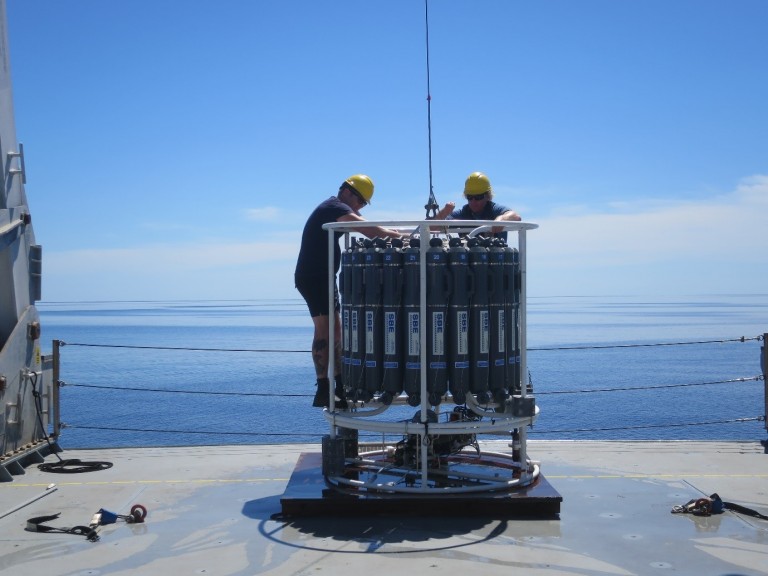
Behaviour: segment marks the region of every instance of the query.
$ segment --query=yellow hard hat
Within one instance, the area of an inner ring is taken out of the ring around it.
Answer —
[[[361,174],[357,174],[350,177],[344,182],[355,191],[368,203],[370,203],[374,192],[374,185],[371,179],[367,175]]]
[[[465,180],[464,196],[471,196],[483,194],[487,192],[492,192],[492,186],[487,176],[481,172],[474,172]]]

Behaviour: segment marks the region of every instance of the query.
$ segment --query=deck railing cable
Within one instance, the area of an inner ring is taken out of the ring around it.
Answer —
[[[59,385],[63,387],[67,386],[111,390],[160,393],[199,395],[237,396],[246,397],[256,396],[265,397],[313,397],[315,394],[289,393],[244,392],[172,389],[166,388],[153,388],[126,386],[117,386],[71,383],[60,380]],[[759,375],[744,377],[715,381],[692,383],[669,384],[642,386],[591,389],[569,390],[537,391],[536,395],[578,394],[610,392],[624,392],[671,388],[678,388],[715,385],[721,384],[744,383],[754,381],[762,381],[764,377]]]
[[[261,432],[206,430],[184,430],[103,426],[80,425],[67,425],[66,428],[90,430],[135,432],[140,433],[156,433],[202,435],[234,436],[251,437],[297,437],[318,438],[328,433],[300,432]],[[681,428],[698,426],[732,424],[754,422],[765,422],[765,416],[680,423],[653,424],[617,427],[585,428],[554,430],[530,430],[528,434],[548,434],[579,433],[666,428]],[[380,435],[360,433],[360,437],[376,438]]]
[[[693,345],[730,343],[754,341],[762,341],[763,335],[748,337],[743,336],[738,338],[707,340],[679,342],[668,342],[633,344],[591,345],[547,347],[529,347],[527,351],[555,351],[624,348],[640,348]],[[155,350],[195,351],[216,352],[283,353],[300,353],[309,354],[311,350],[281,349],[219,348],[195,347],[151,346],[87,343],[58,341],[62,347],[67,346],[103,348],[111,348]]]
[[[325,433],[303,432],[284,432],[201,430],[189,430],[131,427],[82,425],[61,423],[61,428],[146,433],[221,436],[296,438],[317,438]],[[167,388],[74,383],[59,380],[56,385],[108,390],[154,393],[219,396],[308,398],[314,394],[201,390],[190,390]],[[700,420],[692,422],[677,422],[605,427],[540,430],[533,428],[528,434],[566,434],[637,430],[660,428],[675,428],[755,422],[765,422],[766,418],[765,414],[759,416],[713,420]],[[740,384],[765,380],[765,374],[702,382],[655,384],[642,386],[589,388],[576,390],[536,390],[537,396],[550,395],[628,392],[650,390]],[[765,334],[754,337],[745,337],[690,341],[629,344],[561,346],[549,347],[528,347],[529,352],[547,352],[577,350],[595,350],[702,345],[764,341]],[[298,353],[309,354],[309,350],[232,348],[180,347],[168,346],[147,346],[56,341],[60,347],[71,346],[79,347],[179,351],[252,353]]]

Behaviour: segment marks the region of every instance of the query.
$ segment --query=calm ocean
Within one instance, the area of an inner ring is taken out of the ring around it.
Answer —
[[[148,302],[46,303],[39,305],[43,326],[44,353],[50,353],[53,339],[66,343],[61,349],[61,420],[66,424],[59,441],[64,448],[314,442],[329,430],[319,410],[311,407],[315,379],[309,351],[313,327],[301,299],[285,300]],[[528,359],[530,378],[541,414],[528,436],[532,439],[707,439],[752,441],[766,439],[765,423],[756,419],[766,412],[760,358],[762,342],[756,339],[768,331],[768,295],[715,295],[680,298],[598,297],[528,298]],[[409,419],[417,409],[399,406],[387,412],[387,419]]]

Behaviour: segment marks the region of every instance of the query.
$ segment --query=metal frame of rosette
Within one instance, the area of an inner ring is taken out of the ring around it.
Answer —
[[[480,419],[467,421],[430,422],[431,407],[427,390],[427,330],[423,327],[419,330],[420,374],[421,393],[419,419],[389,421],[370,418],[385,413],[392,405],[405,404],[404,394],[385,404],[376,397],[365,403],[354,403],[350,410],[336,411],[333,386],[336,367],[334,353],[329,354],[330,407],[323,412],[331,431],[325,439],[338,440],[348,435],[345,431],[363,431],[386,435],[414,436],[419,439],[418,457],[413,465],[397,466],[387,462],[393,450],[383,445],[378,449],[350,456],[345,454],[343,469],[332,468],[323,472],[329,485],[342,492],[429,495],[466,494],[517,490],[531,485],[539,475],[539,464],[528,459],[526,427],[533,424],[540,411],[534,404],[528,414],[518,415],[509,409],[497,410],[497,406],[480,405],[472,393],[466,394],[466,406]],[[471,238],[486,232],[502,230],[511,235],[516,234],[519,259],[519,366],[522,382],[527,377],[526,333],[526,232],[538,228],[537,224],[525,222],[447,220],[437,221],[366,221],[365,226],[380,226],[397,230],[404,236],[420,237],[419,266],[420,287],[419,302],[420,319],[427,318],[427,243],[423,239],[456,237],[460,235]],[[430,440],[441,435],[509,434],[513,429],[519,431],[519,442],[514,442],[516,450],[510,453],[480,451],[478,443],[474,445],[475,453],[464,450],[454,455],[446,469],[430,467]],[[322,226],[328,233],[328,264],[329,310],[334,309],[335,272],[333,258],[336,231],[344,234],[345,250],[350,248],[350,235],[360,222],[334,222]],[[334,342],[335,314],[330,314],[329,342]],[[518,400],[527,396],[527,386],[522,384]],[[447,405],[453,402],[449,393],[443,399]]]

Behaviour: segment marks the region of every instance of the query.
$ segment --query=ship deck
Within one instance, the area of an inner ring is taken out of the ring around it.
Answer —
[[[533,441],[528,442],[529,457],[540,462],[543,475],[563,498],[556,518],[514,518],[470,513],[462,503],[437,515],[389,514],[281,516],[281,500],[303,455],[319,453],[319,445],[297,444],[77,450],[64,450],[60,458],[112,462],[110,469],[78,474],[55,474],[30,466],[11,482],[0,483],[0,572],[10,574],[80,575],[177,574],[234,575],[378,574],[406,570],[411,573],[467,574],[470,570],[486,575],[515,573],[535,575],[719,574],[759,575],[768,567],[768,522],[729,510],[712,516],[670,513],[674,506],[715,493],[730,502],[768,514],[768,456],[760,442],[618,441]],[[126,516],[136,503],[148,509],[145,523],[118,522],[100,527],[97,543],[73,534],[25,531],[28,518],[61,513],[59,518],[46,523],[57,528],[86,525],[100,508]],[[482,443],[483,449],[506,450],[506,443]],[[56,455],[48,455],[45,462],[57,462]]]

